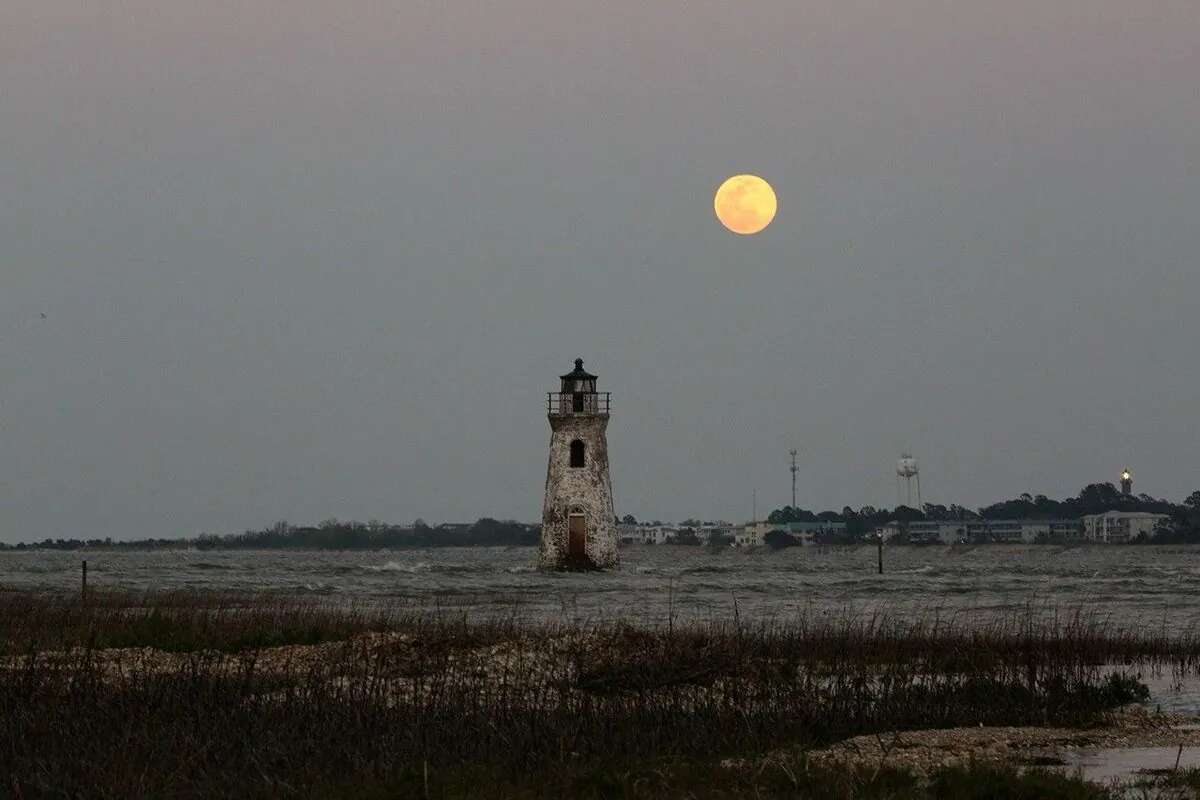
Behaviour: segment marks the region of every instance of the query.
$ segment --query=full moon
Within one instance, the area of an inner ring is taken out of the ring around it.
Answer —
[[[714,199],[714,210],[719,221],[728,229],[736,234],[749,235],[759,233],[771,223],[777,211],[777,198],[769,182],[755,175],[744,174],[731,177],[724,181],[718,189]]]

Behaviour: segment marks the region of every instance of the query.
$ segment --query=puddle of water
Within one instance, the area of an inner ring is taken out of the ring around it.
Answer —
[[[1175,767],[1177,756],[1179,769],[1200,767],[1200,747],[1184,747],[1181,754],[1177,747],[1110,748],[1063,751],[1062,756],[1068,771],[1081,770],[1084,779],[1106,785],[1115,779],[1125,781],[1144,771],[1171,770]]]
[[[1136,675],[1150,690],[1150,699],[1142,705],[1150,710],[1189,715],[1200,715],[1200,675],[1175,676],[1168,668],[1155,674],[1152,670],[1117,664],[1107,664],[1102,669],[1102,674],[1116,672]]]
[[[1150,688],[1151,698],[1145,705],[1153,710],[1160,706],[1163,711],[1193,715],[1200,714],[1200,681],[1194,675],[1181,680],[1169,674],[1153,675],[1142,673],[1142,681]]]

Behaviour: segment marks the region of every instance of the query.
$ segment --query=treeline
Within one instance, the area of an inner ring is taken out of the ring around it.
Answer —
[[[1124,495],[1111,482],[1087,485],[1076,497],[1059,501],[1050,499],[1043,495],[1023,494],[1018,498],[991,505],[979,510],[979,515],[986,519],[1068,519],[1112,511],[1172,514],[1182,513],[1186,518],[1188,512],[1200,506],[1200,491],[1195,492],[1180,505],[1145,494],[1135,495]],[[941,507],[926,505],[926,510],[933,509],[934,513],[947,511]],[[945,519],[956,519],[952,515]]]
[[[368,522],[328,520],[314,527],[294,527],[283,521],[262,530],[248,530],[240,534],[220,535],[205,534],[189,539],[149,539],[115,542],[111,539],[49,539],[32,544],[0,545],[0,550],[45,549],[65,550],[92,549],[198,549],[202,550],[287,549],[362,550],[461,546],[530,546],[539,543],[540,526],[505,520],[483,518],[472,524],[430,526],[419,520],[411,526],[395,526],[374,521]]]
[[[117,542],[110,539],[46,539],[40,542],[11,545],[0,544],[0,550],[157,549],[390,549],[455,546],[535,546],[541,533],[538,525],[482,517],[474,523],[431,526],[419,520],[405,527],[376,522],[327,520],[314,527],[295,527],[283,521],[264,529],[228,535],[203,534],[191,539],[148,539]],[[1116,510],[1169,515],[1170,519],[1153,540],[1162,543],[1200,542],[1200,491],[1194,492],[1179,504],[1145,495],[1125,495],[1109,482],[1088,485],[1075,497],[1055,501],[1043,495],[1026,494],[975,510],[959,505],[925,504],[920,510],[902,505],[892,509],[867,506],[817,512],[789,506],[770,512],[767,522],[782,525],[790,522],[843,523],[844,531],[827,530],[817,534],[816,541],[833,544],[858,541],[889,522],[938,521],[997,519],[1026,520],[1069,519]],[[699,542],[693,530],[681,543]],[[700,521],[686,520],[683,525],[701,526]],[[628,514],[622,521],[635,522]]]
[[[927,503],[920,509],[903,506],[879,509],[868,505],[856,510],[848,506],[840,512],[828,511],[817,512],[788,506],[771,512],[766,520],[774,525],[795,522],[845,523],[845,533],[825,537],[857,539],[892,521],[907,522],[927,520],[935,521],[1076,519],[1088,515],[1115,511],[1166,514],[1171,517],[1166,530],[1154,538],[1160,542],[1200,542],[1200,491],[1194,492],[1179,504],[1145,494],[1125,495],[1109,482],[1085,486],[1076,497],[1056,501],[1043,495],[1022,494],[1017,498],[974,509],[955,504],[945,505]]]
[[[102,539],[57,538],[53,539],[47,538],[39,542],[8,544],[0,543],[0,551],[33,549],[42,550],[61,550],[65,551],[87,549],[141,550],[146,549],[187,549],[195,544],[193,539],[158,539],[152,538],[140,540],[116,541],[109,537]]]

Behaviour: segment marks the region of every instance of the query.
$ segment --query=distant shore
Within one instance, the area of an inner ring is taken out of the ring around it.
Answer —
[[[87,541],[50,541],[10,544],[0,543],[0,553],[51,551],[57,552],[152,551],[158,550],[232,552],[279,551],[310,552],[347,551],[407,551],[449,548],[537,548],[537,541],[497,542],[440,542],[363,544],[330,542],[322,544],[294,544],[265,546],[202,544],[193,539],[167,540],[168,539],[121,542]],[[1004,542],[988,541],[945,544],[938,542],[885,542],[886,548],[941,549],[951,550],[1010,547],[1065,548],[1181,547],[1200,546],[1200,542],[1146,539],[1128,542],[1099,542],[1075,539],[1027,542]],[[620,549],[664,548],[697,551],[712,551],[711,545],[671,542],[656,544],[639,542],[619,544]],[[866,541],[799,544],[793,546],[803,549],[845,549],[876,548],[876,543]],[[723,550],[768,553],[783,549],[764,544],[748,546],[724,545]]]

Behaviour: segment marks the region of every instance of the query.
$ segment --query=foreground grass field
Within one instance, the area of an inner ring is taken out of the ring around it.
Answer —
[[[575,627],[528,623],[514,617],[480,620],[394,608],[348,608],[274,596],[97,594],[87,599],[0,592],[0,773],[14,797],[278,797],[736,797],[1106,797],[1105,790],[1059,775],[982,765],[942,768],[926,774],[880,764],[839,767],[801,759],[778,763],[762,756],[784,746],[797,753],[855,735],[980,725],[1094,726],[1105,711],[1146,697],[1137,672],[1162,669],[1190,675],[1200,661],[1200,640],[1109,628],[1076,615],[1051,623],[1024,617],[972,628],[933,618],[917,622],[869,618],[797,618],[751,625],[721,622],[653,630],[617,624]]]

